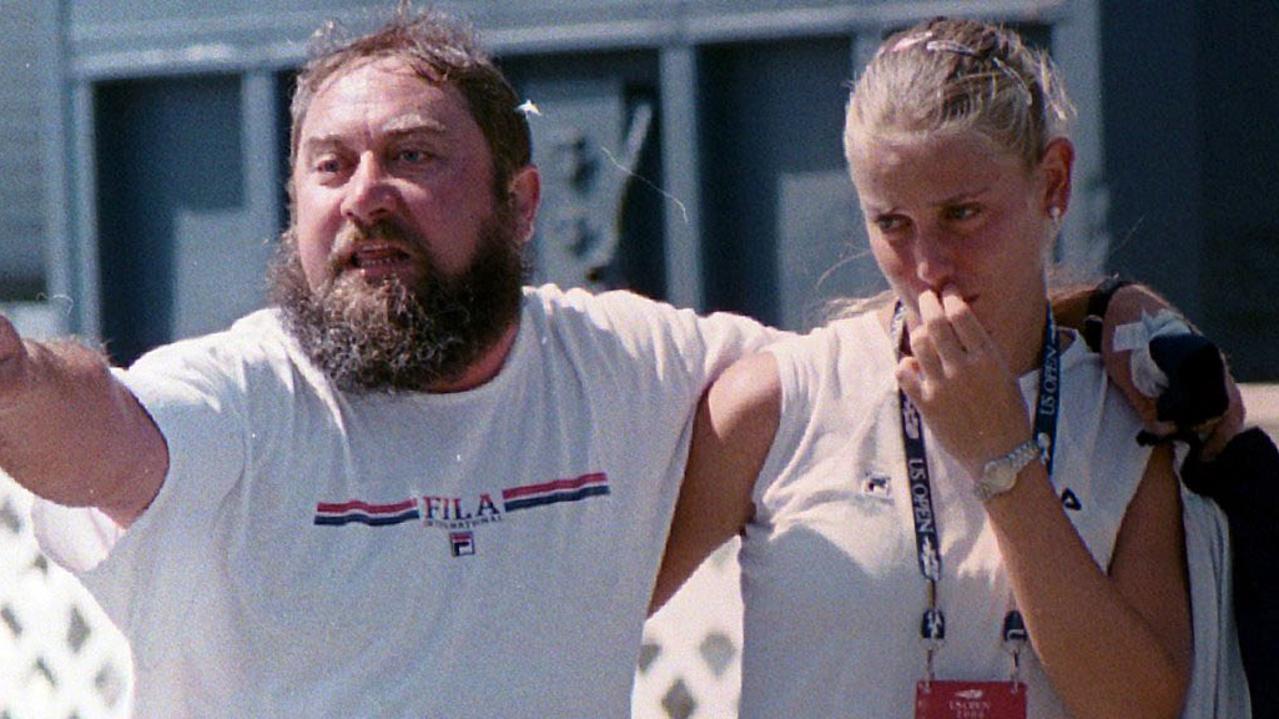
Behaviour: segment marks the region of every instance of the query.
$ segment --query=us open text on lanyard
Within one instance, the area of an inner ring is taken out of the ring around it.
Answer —
[[[1002,641],[1012,660],[1012,673],[1009,682],[939,682],[934,679],[934,657],[945,641],[946,621],[939,599],[942,564],[938,529],[933,508],[930,476],[922,424],[919,412],[907,395],[898,389],[906,467],[912,502],[918,567],[926,583],[926,607],[921,618],[920,631],[926,654],[925,678],[917,688],[916,717],[958,716],[948,708],[971,697],[991,695],[985,705],[989,711],[974,707],[971,716],[1025,716],[1025,685],[1019,681],[1020,655],[1029,639],[1022,618],[1014,606],[1008,611],[1003,622]],[[1045,323],[1038,392],[1033,420],[1034,435],[1047,471],[1051,478],[1058,416],[1061,378],[1058,339],[1050,305]],[[903,305],[898,301],[892,324],[892,333],[900,360],[906,341]],[[934,695],[935,688],[947,692],[944,699]],[[1008,702],[1010,706],[1001,710],[1002,702]]]

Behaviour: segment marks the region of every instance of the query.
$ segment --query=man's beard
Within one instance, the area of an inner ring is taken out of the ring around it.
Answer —
[[[457,379],[487,350],[493,346],[518,317],[526,269],[509,210],[502,207],[483,223],[471,265],[456,276],[446,276],[427,257],[427,247],[391,223],[382,222],[367,229],[365,236],[393,240],[413,248],[419,279],[409,287],[395,277],[369,283],[358,273],[331,266],[322,286],[313,291],[304,276],[293,228],[285,232],[269,271],[270,298],[282,309],[285,325],[311,360],[342,390],[364,392],[418,391]]]

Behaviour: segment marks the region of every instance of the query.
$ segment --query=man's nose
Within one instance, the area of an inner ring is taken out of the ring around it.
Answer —
[[[392,212],[394,201],[394,194],[379,160],[373,153],[367,152],[360,156],[359,162],[347,184],[346,192],[342,201],[341,211],[344,217],[358,224],[370,225]]]

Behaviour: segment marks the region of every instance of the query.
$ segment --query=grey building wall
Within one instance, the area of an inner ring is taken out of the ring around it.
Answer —
[[[1110,189],[1111,267],[1146,280],[1165,293],[1228,352],[1237,376],[1254,382],[1279,378],[1279,163],[1279,2],[1171,0],[1157,4],[1110,0],[1104,3],[1102,33],[1106,146],[1105,172]]]
[[[564,162],[603,167],[614,177],[634,128],[647,123],[625,186],[552,180],[535,248],[540,280],[591,276],[704,309],[733,308],[794,329],[819,320],[823,300],[877,286],[837,139],[846,84],[884,32],[928,13],[963,12],[1007,19],[1053,50],[1080,104],[1076,185],[1062,255],[1093,269],[1117,269],[1159,287],[1232,353],[1239,376],[1252,380],[1279,379],[1279,304],[1268,299],[1276,267],[1279,146],[1268,130],[1279,106],[1277,5],[1268,2],[1173,0],[1155,5],[1114,0],[1003,0],[914,3],[891,0],[472,0],[444,5],[473,17],[521,90],[551,110],[534,124],[536,158],[545,170],[565,173]],[[72,297],[68,328],[111,338],[123,361],[156,342],[217,327],[262,299],[260,268],[283,216],[282,187],[288,79],[313,28],[330,15],[357,29],[370,25],[390,4],[331,0],[155,0],[0,0],[5,21],[23,28],[0,52],[30,54],[40,42],[64,48],[52,83],[13,61],[0,69],[45,89],[43,106],[28,92],[0,105],[0,127],[23,138],[0,146],[8,172],[0,189],[0,283],[28,293],[41,287]],[[615,247],[607,266],[593,269],[599,245]],[[38,173],[44,156],[46,179],[24,183],[13,178]],[[43,155],[33,132],[52,132]]]
[[[38,0],[0,0],[0,91],[0,302],[34,300],[44,288],[46,231],[45,222],[45,193],[42,155],[41,110],[41,45],[49,41],[42,34],[36,11]]]

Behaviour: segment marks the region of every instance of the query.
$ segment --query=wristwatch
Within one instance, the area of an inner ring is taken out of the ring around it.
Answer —
[[[1041,449],[1033,436],[1007,454],[989,461],[984,465],[981,476],[975,484],[974,490],[978,498],[983,502],[1012,489],[1021,470],[1031,462],[1041,457]]]

